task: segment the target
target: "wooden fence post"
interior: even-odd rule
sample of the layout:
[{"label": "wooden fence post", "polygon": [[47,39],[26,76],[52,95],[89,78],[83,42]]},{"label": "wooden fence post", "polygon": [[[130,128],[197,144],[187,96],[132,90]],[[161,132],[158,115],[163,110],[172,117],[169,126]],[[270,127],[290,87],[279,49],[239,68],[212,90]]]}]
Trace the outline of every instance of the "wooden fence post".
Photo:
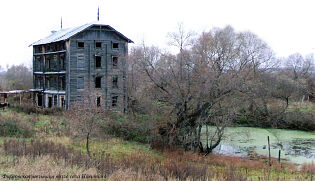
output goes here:
[{"label": "wooden fence post", "polygon": [[270,146],[270,141],[269,136],[267,136],[268,142],[268,146],[269,160],[269,166],[271,166],[271,159]]}]

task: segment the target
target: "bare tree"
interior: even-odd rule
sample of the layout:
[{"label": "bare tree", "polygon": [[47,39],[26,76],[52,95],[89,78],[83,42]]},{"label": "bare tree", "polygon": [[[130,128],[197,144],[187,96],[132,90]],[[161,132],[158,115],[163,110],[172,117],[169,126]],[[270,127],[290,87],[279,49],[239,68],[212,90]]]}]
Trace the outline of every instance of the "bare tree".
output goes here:
[{"label": "bare tree", "polygon": [[[235,108],[238,107],[237,102],[238,102],[237,97],[242,97],[241,94],[247,95],[248,91],[252,85],[253,86],[252,82],[256,80],[260,72],[265,71],[271,66],[271,61],[273,61],[273,54],[269,47],[255,35],[250,33],[235,33],[232,27],[228,26],[223,29],[215,29],[207,33],[203,33],[197,41],[193,49],[196,65],[196,69],[201,72],[197,73],[200,82],[199,85],[202,91],[199,92],[197,99],[199,103],[196,109],[194,116],[199,116],[199,124],[197,136],[197,143],[200,139],[200,134],[202,126],[211,124],[217,127],[217,141],[221,140],[223,135],[224,129],[229,122],[235,115]],[[212,112],[225,112],[224,117],[226,121],[222,121],[222,124],[215,124],[209,121],[217,120],[217,115]],[[207,143],[207,153],[212,152],[216,144],[209,147]],[[199,150],[204,150],[201,146]]]},{"label": "bare tree", "polygon": [[306,90],[307,90],[308,99],[309,101],[313,101],[314,103],[315,99],[315,75],[310,76],[307,80],[307,86]]},{"label": "bare tree", "polygon": [[11,89],[22,89],[20,90],[30,89],[32,86],[32,72],[29,68],[22,64],[20,65],[14,65],[10,67],[9,66],[6,72],[5,71],[4,82],[4,89],[10,90]]},{"label": "bare tree", "polygon": [[[179,48],[179,53],[175,55],[162,51],[156,47],[148,47],[144,45],[136,48],[132,50],[129,60],[134,62],[132,71],[133,77],[138,77],[131,80],[137,82],[131,94],[135,96],[137,100],[143,100],[146,96],[146,105],[161,104],[165,110],[162,114],[168,114],[168,118],[165,124],[160,124],[159,132],[166,143],[177,146],[196,151],[198,150],[206,155],[212,152],[224,137],[224,131],[227,126],[231,125],[232,120],[237,116],[239,107],[246,101],[254,100],[252,90],[261,84],[260,77],[276,65],[276,63],[273,52],[267,45],[255,35],[249,32],[236,33],[232,27],[228,26],[222,29],[216,28],[208,32],[201,33],[195,40],[191,33],[184,31],[183,26],[180,25],[178,31],[169,34],[171,44]],[[215,129],[207,130],[209,125],[214,126]],[[148,110],[149,105],[144,108]],[[141,81],[137,80],[141,76]]]},{"label": "bare tree", "polygon": [[3,90],[5,86],[5,81],[6,83],[5,78],[5,72],[4,72],[2,67],[0,64],[0,91],[2,91]]},{"label": "bare tree", "polygon": [[[215,29],[209,32],[204,32],[195,40],[193,44],[188,44],[192,41],[190,33],[185,33],[181,25],[178,32],[168,34],[170,35],[172,44],[179,48],[179,53],[175,56],[166,52],[161,51],[155,47],[148,47],[144,46],[138,48],[137,60],[140,64],[141,70],[146,74],[148,79],[146,91],[152,95],[154,100],[164,103],[170,108],[169,113],[171,118],[163,129],[163,133],[167,135],[167,142],[170,144],[180,145],[187,149],[191,149],[195,150],[199,147],[200,151],[209,154],[219,144],[223,137],[224,129],[228,125],[235,115],[236,98],[232,96],[244,92],[251,86],[251,81],[255,80],[255,75],[267,69],[273,59],[273,53],[267,45],[253,34],[249,33],[237,33],[229,26],[222,29]],[[202,128],[206,125],[212,125],[216,126],[216,136],[212,137],[211,141],[207,143],[205,149],[201,142]],[[186,45],[191,45],[191,48],[186,49]]]},{"label": "bare tree", "polygon": [[96,100],[96,92],[92,90],[85,93],[82,100],[77,102],[68,110],[64,113],[68,121],[68,125],[70,130],[74,136],[80,139],[84,138],[86,142],[86,148],[87,154],[91,157],[89,146],[90,138],[93,136],[100,136],[104,134],[104,128],[106,120],[109,116],[110,112],[101,106],[97,105]]},{"label": "bare tree", "polygon": [[299,92],[299,93],[302,97],[301,101],[303,102],[305,99],[308,100],[312,97],[313,92],[311,82],[312,84],[312,73],[311,69],[314,65],[315,61],[313,55],[308,55],[304,57],[300,54],[298,53],[290,55],[287,59],[283,60],[286,61],[287,68],[286,72],[290,73],[288,78],[292,79],[298,86],[300,91]]},{"label": "bare tree", "polygon": [[281,121],[282,121],[290,102],[289,101],[295,93],[297,89],[296,85],[292,82],[286,78],[282,78],[276,74],[265,73],[261,73],[258,79],[256,79],[255,83],[247,93],[250,98],[245,101],[248,105],[248,113],[243,114],[251,119],[256,121],[251,124],[256,126],[265,127],[274,127],[276,128],[280,126]]},{"label": "bare tree", "polygon": [[311,74],[310,69],[312,65],[313,63],[314,65],[314,59],[312,55],[309,55],[304,58],[301,54],[297,53],[290,55],[286,60],[288,69],[290,70],[292,78],[295,80],[299,79],[300,78],[308,78]]}]

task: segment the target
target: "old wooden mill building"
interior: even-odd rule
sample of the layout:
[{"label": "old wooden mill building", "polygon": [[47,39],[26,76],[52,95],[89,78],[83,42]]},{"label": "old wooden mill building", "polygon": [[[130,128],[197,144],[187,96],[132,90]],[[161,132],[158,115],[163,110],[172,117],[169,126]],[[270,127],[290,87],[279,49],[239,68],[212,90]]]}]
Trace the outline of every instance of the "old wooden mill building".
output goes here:
[{"label": "old wooden mill building", "polygon": [[52,31],[51,35],[32,44],[33,48],[33,89],[36,105],[44,107],[52,107],[56,106],[61,107],[68,108],[77,101],[83,101],[88,96],[93,95],[94,103],[99,106],[123,111],[127,107],[126,67],[126,62],[128,51],[128,43],[134,43],[111,26],[97,23],[90,23],[78,27],[66,29],[61,29],[58,31]]}]

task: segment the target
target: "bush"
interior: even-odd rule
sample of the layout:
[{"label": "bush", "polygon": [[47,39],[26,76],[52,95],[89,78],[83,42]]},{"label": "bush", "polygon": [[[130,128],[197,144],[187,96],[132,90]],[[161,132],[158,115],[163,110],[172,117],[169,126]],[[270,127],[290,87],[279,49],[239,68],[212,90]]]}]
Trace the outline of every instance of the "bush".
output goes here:
[{"label": "bush", "polygon": [[40,108],[36,106],[36,105],[31,102],[24,102],[20,104],[15,103],[11,106],[18,112],[23,112],[27,114],[36,113],[36,114],[38,113],[48,115],[55,115],[61,113],[63,110],[64,109],[59,107],[45,108]]},{"label": "bush", "polygon": [[285,117],[283,123],[284,121],[285,128],[291,129],[295,129],[309,131],[314,131],[315,129],[315,114],[308,112],[303,112],[297,109],[296,110],[286,113]]},{"label": "bush", "polygon": [[23,102],[25,103],[19,104],[13,103],[11,107],[16,111],[19,112],[23,112],[27,114],[36,113],[37,111],[37,107],[35,107],[35,105],[27,103]]},{"label": "bush", "polygon": [[38,114],[39,113],[47,115],[54,115],[59,114],[65,109],[58,107],[55,107],[51,108],[39,108]]},{"label": "bush", "polygon": [[275,108],[269,113],[271,114],[266,114],[263,112],[258,111],[248,112],[241,110],[239,115],[233,122],[238,125],[247,126],[259,127],[268,128],[272,128],[293,129],[300,130],[311,131],[315,130],[315,114],[311,111],[305,111],[305,109],[297,108],[288,111],[283,114],[283,116],[279,116],[276,114],[281,112]]},{"label": "bush", "polygon": [[149,131],[144,124],[142,124],[134,120],[129,120],[125,119],[121,120],[121,118],[119,121],[115,120],[112,120],[107,123],[105,128],[107,133],[110,134],[114,135],[118,137],[121,137],[126,140],[139,142],[144,143],[148,143],[149,141]]},{"label": "bush", "polygon": [[30,123],[24,120],[19,117],[12,115],[0,115],[0,136],[17,137],[23,137],[25,138],[32,137],[34,133],[34,131],[31,126]]},{"label": "bush", "polygon": [[105,176],[110,174],[117,169],[117,167],[113,159],[109,158],[109,154],[102,153],[100,159],[95,157],[91,158],[84,154],[80,152],[67,148],[61,144],[54,144],[53,142],[49,141],[32,140],[29,142],[24,141],[26,140],[21,141],[14,139],[5,139],[3,145],[5,155],[19,156],[19,157],[23,156],[34,157],[32,158],[48,155],[57,160],[64,160],[65,164],[72,167],[75,166],[88,169],[93,167],[98,169],[99,173]]}]

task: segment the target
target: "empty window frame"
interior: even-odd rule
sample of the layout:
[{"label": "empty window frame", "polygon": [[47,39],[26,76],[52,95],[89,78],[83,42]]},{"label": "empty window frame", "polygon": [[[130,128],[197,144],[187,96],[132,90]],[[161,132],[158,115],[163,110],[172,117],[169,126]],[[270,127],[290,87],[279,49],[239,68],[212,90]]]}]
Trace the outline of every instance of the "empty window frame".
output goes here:
[{"label": "empty window frame", "polygon": [[112,59],[112,67],[115,68],[113,69],[118,68],[118,56],[113,56]]},{"label": "empty window frame", "polygon": [[41,66],[41,56],[36,56],[35,58],[36,62],[35,60],[35,65],[34,68],[35,66],[35,71],[42,71]]},{"label": "empty window frame", "polygon": [[52,70],[50,71],[58,71],[58,54],[57,56],[56,54],[52,56],[51,64],[51,68]]},{"label": "empty window frame", "polygon": [[51,61],[52,60],[48,59],[46,61],[46,69],[49,71],[51,67]]},{"label": "empty window frame", "polygon": [[40,77],[37,76],[35,77],[36,81],[36,88],[41,88],[41,82]]},{"label": "empty window frame", "polygon": [[52,100],[52,96],[49,96],[48,99],[48,108],[51,108],[52,106],[52,102],[53,104]]},{"label": "empty window frame", "polygon": [[38,77],[38,83],[39,87],[38,88],[42,89],[44,86],[43,77],[39,76]]},{"label": "empty window frame", "polygon": [[42,53],[42,46],[41,45],[39,46],[35,46],[34,48],[34,52],[37,53]]},{"label": "empty window frame", "polygon": [[77,89],[84,89],[84,77],[78,77],[77,82]]},{"label": "empty window frame", "polygon": [[56,90],[57,88],[57,77],[55,76],[51,76],[50,81],[50,89],[52,90]]},{"label": "empty window frame", "polygon": [[61,107],[65,107],[65,100],[64,96],[60,96],[60,105]]},{"label": "empty window frame", "polygon": [[60,88],[61,90],[65,90],[65,85],[66,87],[65,82],[65,78],[66,77],[62,76],[59,78],[60,82]]},{"label": "empty window frame", "polygon": [[52,43],[51,48],[54,53],[57,49],[57,45],[56,44],[53,44]]},{"label": "empty window frame", "polygon": [[114,75],[112,80],[112,84],[113,88],[118,88],[118,76],[116,75]]},{"label": "empty window frame", "polygon": [[112,96],[112,107],[116,107],[118,102],[118,96]]},{"label": "empty window frame", "polygon": [[51,49],[49,44],[47,44],[46,47],[46,52],[50,51],[50,49]]},{"label": "empty window frame", "polygon": [[84,42],[78,42],[77,45],[78,48],[84,48]]},{"label": "empty window frame", "polygon": [[57,106],[57,97],[58,99],[57,95],[54,95],[53,100],[53,105],[56,106]]},{"label": "empty window frame", "polygon": [[37,105],[41,107],[42,105],[43,107],[43,95],[37,94]]},{"label": "empty window frame", "polygon": [[95,56],[95,67],[97,68],[101,68],[101,56]]},{"label": "empty window frame", "polygon": [[95,42],[95,48],[102,48],[102,43],[100,42]]},{"label": "empty window frame", "polygon": [[50,89],[50,77],[46,77],[46,89]]},{"label": "empty window frame", "polygon": [[99,95],[96,100],[96,104],[98,108],[99,107],[101,106],[101,97]]},{"label": "empty window frame", "polygon": [[118,49],[119,47],[119,43],[112,43],[112,48],[114,49]]},{"label": "empty window frame", "polygon": [[95,80],[95,88],[101,88],[101,77],[96,77]]},{"label": "empty window frame", "polygon": [[65,68],[65,56],[66,55],[62,54],[59,56],[60,62],[60,70],[64,70]]},{"label": "empty window frame", "polygon": [[65,70],[65,68],[64,59],[60,59],[60,70]]}]

